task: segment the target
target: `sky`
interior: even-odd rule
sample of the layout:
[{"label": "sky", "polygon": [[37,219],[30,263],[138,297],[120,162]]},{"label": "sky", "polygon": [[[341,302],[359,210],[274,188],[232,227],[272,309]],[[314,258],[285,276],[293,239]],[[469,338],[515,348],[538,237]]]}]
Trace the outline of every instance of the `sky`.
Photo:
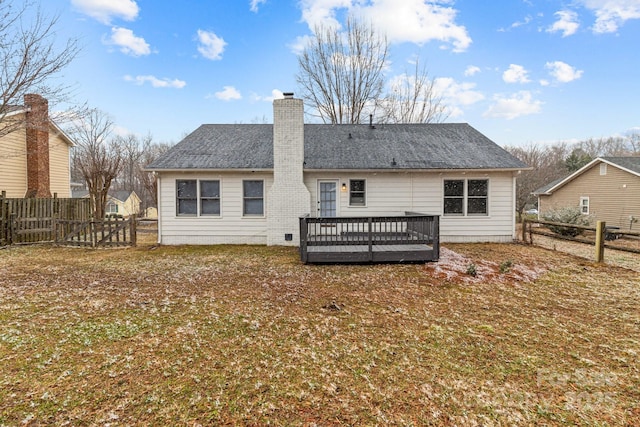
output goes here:
[{"label": "sky", "polygon": [[369,22],[390,41],[390,63],[384,74],[389,82],[413,68],[417,58],[425,66],[448,110],[447,122],[467,122],[501,146],[520,146],[623,135],[640,131],[640,0],[439,0],[42,0],[42,12],[58,15],[57,42],[78,38],[83,50],[60,77],[74,88],[74,98],[110,115],[119,134],[151,135],[155,142],[175,143],[203,123],[272,123],[272,100],[285,92],[296,92],[297,55],[317,24],[342,26],[348,14]]}]

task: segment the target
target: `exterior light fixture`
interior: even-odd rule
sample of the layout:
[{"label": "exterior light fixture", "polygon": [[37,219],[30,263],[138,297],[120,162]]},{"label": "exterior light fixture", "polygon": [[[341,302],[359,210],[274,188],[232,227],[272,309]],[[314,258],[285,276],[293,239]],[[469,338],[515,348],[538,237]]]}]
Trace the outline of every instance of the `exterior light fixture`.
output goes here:
[{"label": "exterior light fixture", "polygon": [[342,192],[346,192],[347,191],[347,187],[346,183],[343,182],[341,186],[341,190]]}]

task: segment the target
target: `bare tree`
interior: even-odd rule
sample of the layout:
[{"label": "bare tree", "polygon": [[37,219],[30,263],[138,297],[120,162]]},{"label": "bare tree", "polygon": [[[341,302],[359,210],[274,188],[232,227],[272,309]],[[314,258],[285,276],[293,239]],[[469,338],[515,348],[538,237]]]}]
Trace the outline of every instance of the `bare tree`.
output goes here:
[{"label": "bare tree", "polygon": [[313,30],[315,34],[298,59],[299,69],[296,79],[302,91],[301,97],[325,123],[341,124],[346,123],[359,123],[363,117],[367,106],[373,107],[375,102],[381,95],[384,84],[384,70],[387,64],[388,44],[386,38],[379,35],[372,26],[367,26],[349,17],[346,23],[344,31],[334,27],[318,26]]},{"label": "bare tree", "polygon": [[389,84],[389,91],[385,97],[379,101],[377,114],[381,122],[388,123],[437,123],[445,121],[449,117],[441,95],[435,91],[435,80],[430,78],[426,68],[421,68],[417,59],[413,73],[406,72],[392,80]]},{"label": "bare tree", "polygon": [[[10,133],[23,126],[22,115],[10,115],[17,105],[21,105],[25,94],[36,93],[47,99],[51,105],[69,100],[69,88],[61,84],[54,84],[55,79],[65,67],[69,65],[79,52],[78,42],[74,39],[67,40],[58,50],[57,46],[59,42],[56,38],[56,28],[58,16],[48,17],[42,14],[39,5],[34,1],[24,1],[0,0],[0,136]],[[28,16],[33,16],[32,21],[27,21]]]},{"label": "bare tree", "polygon": [[146,201],[146,206],[158,206],[157,179],[155,173],[146,171],[146,167],[153,161],[166,152],[171,146],[171,144],[164,143],[154,144],[150,141],[145,146],[140,164],[140,177],[145,191],[143,199]]},{"label": "bare tree", "polygon": [[112,187],[122,190],[135,191],[141,200],[142,208],[145,209],[151,206],[157,206],[157,185],[156,178],[154,174],[145,170],[146,166],[154,160],[160,155],[167,151],[171,145],[162,143],[154,143],[151,135],[149,134],[141,138],[133,134],[122,137],[116,137],[115,142],[119,148],[122,155],[122,168],[120,173],[113,183]]},{"label": "bare tree", "polygon": [[544,147],[534,144],[524,147],[505,147],[506,150],[523,162],[533,168],[532,170],[523,171],[517,178],[516,183],[516,210],[521,216],[528,204],[534,204],[535,198],[532,194],[534,191],[566,175],[565,159],[568,151],[566,144],[560,143],[553,146]]},{"label": "bare tree", "polygon": [[94,218],[104,218],[108,193],[112,182],[120,173],[123,162],[122,152],[117,139],[109,139],[114,124],[107,115],[99,110],[93,109],[74,123],[69,132],[72,134],[77,145],[74,149],[73,158],[73,165],[79,172],[85,181],[87,186],[94,211]]}]

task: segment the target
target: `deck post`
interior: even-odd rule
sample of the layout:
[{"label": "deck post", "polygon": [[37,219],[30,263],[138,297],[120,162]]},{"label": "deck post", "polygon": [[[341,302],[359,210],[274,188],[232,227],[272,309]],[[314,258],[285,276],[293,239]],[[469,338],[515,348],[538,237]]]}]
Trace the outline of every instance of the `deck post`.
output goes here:
[{"label": "deck post", "polygon": [[300,246],[299,248],[301,260],[303,263],[307,263],[308,258],[307,251],[307,241],[308,229],[307,216],[299,217],[300,229]]},{"label": "deck post", "polygon": [[373,218],[369,216],[368,221],[368,249],[369,261],[371,262],[373,259],[373,232],[372,228],[373,224]]}]

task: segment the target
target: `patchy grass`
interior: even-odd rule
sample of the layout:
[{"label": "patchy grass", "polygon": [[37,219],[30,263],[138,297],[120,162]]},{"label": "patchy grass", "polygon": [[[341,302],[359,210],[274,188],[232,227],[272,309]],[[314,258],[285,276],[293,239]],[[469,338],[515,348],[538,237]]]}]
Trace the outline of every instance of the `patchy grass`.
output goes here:
[{"label": "patchy grass", "polygon": [[[548,250],[517,245],[447,245],[438,264],[412,265],[307,266],[299,264],[296,249],[253,246],[157,247],[147,245],[125,250],[94,250],[41,247],[21,247],[0,251],[0,425],[204,425],[208,424],[337,425],[636,425],[640,424],[640,281],[638,272],[590,262]],[[476,275],[465,272],[473,263]]]}]

